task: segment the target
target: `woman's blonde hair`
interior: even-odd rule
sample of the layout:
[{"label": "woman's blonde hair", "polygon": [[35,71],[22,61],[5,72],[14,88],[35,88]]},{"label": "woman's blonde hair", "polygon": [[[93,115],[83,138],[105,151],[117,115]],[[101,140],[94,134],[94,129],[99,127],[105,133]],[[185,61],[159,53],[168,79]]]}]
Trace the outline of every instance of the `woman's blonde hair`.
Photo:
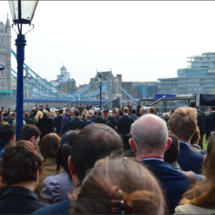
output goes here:
[{"label": "woman's blonde hair", "polygon": [[38,122],[41,117],[42,119],[43,115],[41,111],[37,111],[37,113],[34,119],[35,119],[36,122]]},{"label": "woman's blonde hair", "polygon": [[80,188],[76,188],[70,196],[70,198],[73,203],[73,208],[71,212],[73,214],[99,214],[126,213],[130,212],[133,214],[164,214],[166,207],[165,198],[157,180],[148,169],[141,164],[131,160],[122,158],[115,158],[111,159],[107,157],[107,158],[99,160],[85,178]]},{"label": "woman's blonde hair", "polygon": [[54,116],[56,116],[56,114],[54,110],[51,110],[49,114],[49,117]]},{"label": "woman's blonde hair", "polygon": [[88,111],[87,110],[83,110],[82,113],[82,117],[85,117],[88,113]]}]

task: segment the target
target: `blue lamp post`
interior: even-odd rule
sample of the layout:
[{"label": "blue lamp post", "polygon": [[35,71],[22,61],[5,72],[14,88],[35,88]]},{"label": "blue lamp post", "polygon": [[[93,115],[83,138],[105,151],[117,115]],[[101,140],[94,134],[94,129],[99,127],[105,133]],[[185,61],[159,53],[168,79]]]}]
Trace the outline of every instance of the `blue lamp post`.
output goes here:
[{"label": "blue lamp post", "polygon": [[33,18],[38,2],[38,0],[25,1],[23,0],[9,0],[9,4],[13,21],[14,22],[12,26],[12,28],[14,24],[17,25],[18,30],[17,37],[15,45],[17,46],[17,92],[16,105],[17,109],[16,128],[16,139],[20,141],[20,133],[21,129],[23,126],[23,79],[24,57],[24,52],[26,44],[25,36],[22,32],[22,26],[23,24],[27,24],[31,25],[31,22]]},{"label": "blue lamp post", "polygon": [[101,71],[98,75],[98,79],[100,84],[100,109],[102,112],[102,80],[103,76]]}]

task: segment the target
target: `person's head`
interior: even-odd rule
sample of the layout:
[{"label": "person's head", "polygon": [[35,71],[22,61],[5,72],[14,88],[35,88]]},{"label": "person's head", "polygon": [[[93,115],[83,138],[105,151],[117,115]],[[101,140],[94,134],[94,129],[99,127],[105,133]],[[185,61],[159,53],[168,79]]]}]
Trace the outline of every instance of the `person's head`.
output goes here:
[{"label": "person's head", "polygon": [[2,122],[7,123],[8,119],[7,117],[3,117],[2,120]]},{"label": "person's head", "polygon": [[12,112],[11,116],[13,117],[11,118],[16,118],[16,112]]},{"label": "person's head", "polygon": [[145,114],[146,112],[145,108],[140,108],[139,112],[141,116]]},{"label": "person's head", "polygon": [[0,128],[0,140],[8,143],[15,143],[16,138],[15,135],[14,127],[12,125],[6,124],[4,125]]},{"label": "person's head", "polygon": [[208,110],[210,114],[212,111],[215,111],[215,107],[209,107]]},{"label": "person's head", "polygon": [[19,185],[17,184],[28,182],[26,183],[31,183],[33,190],[31,191],[35,191],[39,181],[39,173],[42,165],[43,159],[43,158],[39,151],[33,146],[31,142],[27,141],[19,141],[15,143],[7,145],[4,150],[1,168],[1,175],[3,182],[7,184],[8,186]]},{"label": "person's head", "polygon": [[82,117],[85,118],[85,117],[88,113],[88,111],[87,110],[83,110],[82,113]]},{"label": "person's head", "polygon": [[174,113],[171,116],[168,122],[168,124],[169,130],[170,130],[178,137],[179,141],[189,142],[191,139],[196,129],[197,123],[197,113],[195,109],[194,108],[186,107],[181,107],[177,109],[176,109]]},{"label": "person's head", "polygon": [[80,130],[71,130],[73,131],[69,131],[65,133],[64,133],[60,140],[60,143],[61,145],[66,144],[70,144],[68,145],[72,146],[72,143],[77,133],[78,135],[79,131]]},{"label": "person's head", "polygon": [[77,109],[75,109],[74,112],[75,117],[79,117],[80,115],[80,111]]},{"label": "person's head", "polygon": [[108,110],[104,110],[103,113],[104,117],[107,117],[109,113],[109,111]]},{"label": "person's head", "polygon": [[73,111],[69,108],[65,108],[67,109],[65,111],[67,115],[71,116],[72,112]]},{"label": "person's head", "polygon": [[102,112],[103,111],[99,110],[97,112],[98,117],[102,117]]},{"label": "person's head", "polygon": [[58,112],[59,115],[62,115],[63,113],[63,109],[60,109]]},{"label": "person's head", "polygon": [[136,155],[139,161],[140,160],[144,158],[150,158],[154,156],[156,156],[159,158],[163,159],[164,153],[170,146],[171,144],[171,140],[168,136],[168,132],[166,124],[166,122],[162,119],[155,115],[151,114],[147,114],[146,116],[142,117],[135,121],[132,127],[131,132],[132,138],[129,139],[129,143],[132,150]]},{"label": "person's head", "polygon": [[191,144],[198,144],[200,137],[200,132],[198,126],[196,126],[196,130],[195,130],[194,134],[191,139]]},{"label": "person's head", "polygon": [[86,114],[85,119],[85,121],[91,120],[91,115],[90,114]]},{"label": "person's head", "polygon": [[41,111],[37,111],[37,113],[35,117],[35,121],[38,122],[40,118],[41,119],[43,116],[43,115]]},{"label": "person's head", "polygon": [[29,113],[27,112],[25,112],[24,115],[25,118],[29,118]]},{"label": "person's head", "polygon": [[136,214],[164,214],[166,209],[166,205],[164,196],[158,182],[151,172],[147,168],[140,164],[131,160],[122,158],[112,158],[108,158],[97,161],[94,167],[85,178],[80,188],[76,188],[70,196],[73,203],[72,214],[129,214],[127,213]]},{"label": "person's head", "polygon": [[97,116],[98,116],[98,111],[94,111],[94,115]]},{"label": "person's head", "polygon": [[117,118],[119,114],[119,109],[117,108],[113,108],[112,112],[112,116],[115,118]]},{"label": "person's head", "polygon": [[168,117],[168,113],[163,113],[162,116],[163,120],[164,119]]},{"label": "person's head", "polygon": [[43,112],[43,117],[47,117],[48,113],[48,111],[44,109]]},{"label": "person's head", "polygon": [[37,109],[35,107],[32,107],[32,112],[33,112]]},{"label": "person's head", "polygon": [[156,114],[156,108],[155,107],[151,107],[148,109],[148,113],[151,114]]},{"label": "person's head", "polygon": [[189,107],[194,108],[196,108],[196,102],[195,101],[191,101],[190,105],[189,106]]},{"label": "person's head", "polygon": [[124,107],[123,110],[123,114],[128,114],[129,110],[127,107]]},{"label": "person's head", "polygon": [[55,116],[56,116],[56,114],[54,110],[51,110],[49,114],[50,117]]},{"label": "person's head", "polygon": [[57,150],[60,145],[60,138],[57,134],[53,133],[48,133],[50,134],[45,135],[42,140],[40,144],[40,151],[45,161],[48,158],[56,158],[57,156]]},{"label": "person's head", "polygon": [[131,112],[132,114],[136,114],[136,109],[134,108],[132,108]]},{"label": "person's head", "polygon": [[36,147],[38,144],[38,142],[40,139],[41,132],[40,131],[37,127],[37,126],[30,124],[26,124],[28,125],[23,126],[20,133],[20,139],[23,140],[29,141],[35,145]]},{"label": "person's head", "polygon": [[175,109],[171,109],[169,115],[170,113],[170,116],[174,113]]},{"label": "person's head", "polygon": [[172,163],[177,162],[179,153],[179,142],[177,136],[170,131],[168,133],[169,138],[173,139],[172,140],[172,144],[170,146],[167,151],[165,151],[164,157],[164,161],[168,163]]},{"label": "person's head", "polygon": [[[122,154],[123,150],[123,146],[122,141],[120,137],[113,129],[106,125],[100,124],[92,124],[83,128],[76,136],[73,142],[71,152],[71,156],[69,159],[69,165],[73,179],[74,184],[76,184],[84,179],[87,170],[91,169],[94,165],[96,161],[112,153],[117,152]],[[86,140],[87,137],[87,142]]]},{"label": "person's head", "polygon": [[90,108],[89,113],[91,116],[92,118],[94,114],[94,111],[91,109]]}]

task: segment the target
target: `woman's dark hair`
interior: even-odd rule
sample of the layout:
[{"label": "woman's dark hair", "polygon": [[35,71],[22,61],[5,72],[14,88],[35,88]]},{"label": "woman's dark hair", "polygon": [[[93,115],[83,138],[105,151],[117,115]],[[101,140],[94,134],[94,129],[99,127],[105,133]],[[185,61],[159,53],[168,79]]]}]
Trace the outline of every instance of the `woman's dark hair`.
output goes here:
[{"label": "woman's dark hair", "polygon": [[5,148],[4,150],[1,168],[1,174],[3,182],[7,184],[9,186],[23,182],[28,181],[36,181],[35,172],[37,170],[41,168],[43,162],[43,158],[39,151],[37,150],[31,142],[27,141],[19,141],[17,142],[12,144],[8,144]]},{"label": "woman's dark hair", "polygon": [[60,141],[61,147],[63,144],[67,144],[71,146],[72,146],[72,143],[76,135],[77,134],[81,131],[75,130],[71,131],[66,132],[61,138]]},{"label": "woman's dark hair", "polygon": [[57,172],[59,175],[60,169],[62,166],[63,168],[67,173],[71,181],[72,179],[72,178],[68,164],[68,158],[70,155],[71,150],[71,146],[67,144],[62,144],[64,145],[60,146],[57,152]]},{"label": "woman's dark hair", "polygon": [[119,110],[119,115],[120,117],[123,116],[123,111],[121,110]]},{"label": "woman's dark hair", "polygon": [[45,161],[48,158],[57,158],[57,152],[58,148],[60,145],[60,138],[57,134],[53,133],[48,133],[50,134],[45,135],[42,140],[40,146],[40,151]]}]

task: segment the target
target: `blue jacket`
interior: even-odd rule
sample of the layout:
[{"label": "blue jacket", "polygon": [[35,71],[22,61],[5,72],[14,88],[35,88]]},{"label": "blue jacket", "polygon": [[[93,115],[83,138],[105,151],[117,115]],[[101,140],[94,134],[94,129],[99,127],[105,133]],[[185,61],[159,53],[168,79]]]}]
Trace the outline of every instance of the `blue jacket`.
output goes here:
[{"label": "blue jacket", "polygon": [[68,199],[63,201],[47,206],[35,211],[35,212],[31,214],[33,215],[40,214],[70,214],[70,210],[72,209],[71,203],[72,202]]},{"label": "blue jacket", "polygon": [[96,123],[94,122],[89,120],[89,122],[88,120],[85,124],[85,126]]},{"label": "blue jacket", "polygon": [[5,146],[9,144],[8,142],[4,141],[0,141],[0,158],[4,157],[3,156],[3,153]]},{"label": "blue jacket", "polygon": [[148,167],[155,175],[160,181],[166,194],[168,207],[171,214],[174,213],[174,210],[177,205],[178,207],[179,202],[181,199],[185,191],[186,192],[189,188],[190,190],[190,184],[188,178],[182,173],[173,169],[168,163],[156,160],[148,160],[144,161],[140,161],[148,166]]},{"label": "blue jacket", "polygon": [[205,116],[204,122],[204,126],[207,140],[209,136],[210,136],[211,132],[215,130],[215,112],[210,113],[209,115]]},{"label": "blue jacket", "polygon": [[66,133],[66,132],[71,130],[70,127],[70,116],[66,114],[62,117],[61,128],[60,129],[60,133]]},{"label": "blue jacket", "polygon": [[178,162],[180,166],[183,170],[184,171],[192,171],[197,174],[201,174],[202,172],[203,158],[204,156],[199,153],[192,150],[191,149],[187,144],[179,142],[180,144],[180,150],[178,158]]}]

